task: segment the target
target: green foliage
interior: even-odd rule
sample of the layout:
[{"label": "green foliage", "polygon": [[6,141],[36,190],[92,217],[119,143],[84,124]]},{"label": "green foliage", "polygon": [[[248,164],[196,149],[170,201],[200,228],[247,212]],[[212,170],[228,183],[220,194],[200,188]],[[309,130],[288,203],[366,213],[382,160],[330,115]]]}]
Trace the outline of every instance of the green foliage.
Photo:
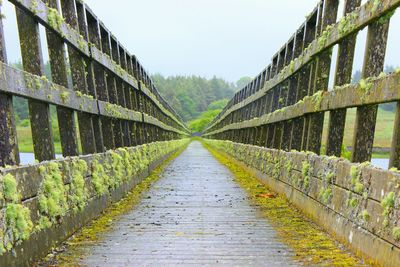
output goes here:
[{"label": "green foliage", "polygon": [[221,110],[216,109],[218,110],[210,110],[205,112],[197,119],[190,122],[189,123],[189,128],[194,132],[202,132],[206,127],[221,111]]},{"label": "green foliage", "polygon": [[229,101],[226,99],[220,99],[222,100],[215,101],[209,104],[208,106],[208,110],[204,112],[196,119],[189,122],[189,127],[192,131],[193,132],[202,132],[206,127],[222,110],[226,105]]},{"label": "green foliage", "polygon": [[253,80],[253,78],[246,76],[241,78],[236,82],[236,88],[239,90],[243,88]]},{"label": "green foliage", "polygon": [[229,100],[227,99],[220,99],[222,100],[218,100],[213,102],[209,104],[207,110],[221,110],[228,104]]},{"label": "green foliage", "polygon": [[[221,99],[231,99],[236,91],[246,85],[252,79],[248,78],[243,78],[238,81],[237,84],[230,83],[222,79],[214,77],[212,79],[208,79],[197,76],[180,76],[164,77],[160,74],[156,74],[151,77],[160,93],[166,100],[183,119],[185,121],[190,121],[195,119],[202,113],[208,110],[210,104]],[[216,109],[216,107],[210,107],[212,109]]]}]

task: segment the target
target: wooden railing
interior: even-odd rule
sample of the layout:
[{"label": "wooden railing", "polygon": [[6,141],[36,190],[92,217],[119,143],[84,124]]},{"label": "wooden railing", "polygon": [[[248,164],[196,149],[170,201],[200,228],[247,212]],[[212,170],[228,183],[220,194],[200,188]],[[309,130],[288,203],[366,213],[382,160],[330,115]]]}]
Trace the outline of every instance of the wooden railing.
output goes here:
[{"label": "wooden railing", "polygon": [[[310,151],[320,154],[324,121],[324,113],[329,111],[329,120],[326,147],[326,154],[341,157],[347,108],[357,107],[357,111],[352,148],[352,162],[362,162],[371,160],[377,114],[378,104],[400,101],[400,71],[388,74],[383,73],[390,18],[400,5],[400,0],[371,0],[361,6],[361,0],[346,0],[344,6],[344,16],[339,20],[337,19],[339,0],[322,0],[307,17],[305,22],[273,58],[272,63],[265,69],[250,83],[237,93],[203,133],[208,138],[227,140],[285,150]],[[368,32],[361,82],[350,86],[357,34],[367,26]],[[400,162],[400,109],[398,103],[391,152],[390,166],[400,168]],[[334,89],[328,91],[331,64],[332,48],[338,44],[338,54],[334,79]]]},{"label": "wooden railing", "polygon": [[[139,145],[150,142],[177,139],[189,132],[177,114],[160,95],[151,79],[135,56],[127,51],[88,7],[82,0],[67,0],[59,2],[55,0],[9,0],[15,5],[24,72],[8,66],[2,24],[0,24],[0,110],[0,166],[19,164],[19,154],[12,99],[14,95],[28,99],[30,119],[35,158],[40,161],[54,159],[55,155],[49,105],[56,105],[63,156],[78,156],[78,141],[77,124],[79,125],[79,134],[83,154],[101,153],[109,149]],[[45,78],[39,25],[45,26],[51,69],[52,83]],[[77,123],[75,117],[77,113]]]}]

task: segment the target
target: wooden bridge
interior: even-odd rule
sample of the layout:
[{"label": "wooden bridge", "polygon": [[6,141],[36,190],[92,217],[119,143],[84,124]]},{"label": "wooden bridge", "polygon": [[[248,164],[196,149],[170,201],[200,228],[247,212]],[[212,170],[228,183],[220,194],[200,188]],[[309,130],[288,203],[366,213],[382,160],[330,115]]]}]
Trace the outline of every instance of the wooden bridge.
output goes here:
[{"label": "wooden bridge", "polygon": [[[390,19],[400,4],[400,0],[346,0],[342,18],[338,19],[339,0],[321,0],[293,36],[273,57],[272,62],[250,83],[240,90],[204,132],[202,142],[209,152],[196,141],[188,145],[190,132],[181,119],[162,97],[137,58],[126,50],[82,0],[8,0],[15,5],[23,67],[22,71],[8,65],[2,24],[0,24],[0,161],[0,252],[0,266],[61,265],[125,266],[130,265],[256,265],[279,266],[297,265],[352,266],[369,265],[400,266],[400,174],[400,107],[398,103],[390,155],[390,171],[370,166],[377,115],[378,104],[400,101],[400,71],[383,74]],[[34,154],[38,164],[21,165],[12,100],[16,96],[28,99]],[[357,84],[350,84],[358,32],[368,29],[361,81]],[[341,158],[347,109],[357,107],[351,160]],[[56,106],[63,158],[56,160],[49,105]],[[45,78],[42,49],[49,49],[52,81]],[[334,77],[330,77],[332,65],[332,50],[335,45],[338,49]],[[45,28],[47,47],[42,48],[39,25]],[[117,217],[108,217],[120,206],[130,203]],[[323,140],[325,114],[329,114],[326,140]],[[168,166],[162,163],[176,156],[188,148]],[[329,89],[329,79],[334,79],[334,89]],[[95,238],[85,233],[98,232]],[[75,234],[75,238],[62,243]],[[52,251],[51,255],[38,262]]]}]

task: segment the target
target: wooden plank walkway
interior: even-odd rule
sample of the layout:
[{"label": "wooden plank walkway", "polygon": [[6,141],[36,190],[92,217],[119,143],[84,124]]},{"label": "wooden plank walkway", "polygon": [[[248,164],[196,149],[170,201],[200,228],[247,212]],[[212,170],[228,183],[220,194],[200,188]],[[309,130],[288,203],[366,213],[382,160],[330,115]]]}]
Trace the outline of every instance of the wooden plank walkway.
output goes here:
[{"label": "wooden plank walkway", "polygon": [[217,265],[221,264],[246,266],[250,265],[287,266],[297,265],[292,258],[293,252],[287,247],[276,239],[276,233],[266,220],[259,215],[257,209],[247,199],[245,193],[233,180],[232,174],[223,166],[198,142],[192,142],[188,148],[166,168],[160,179],[145,196],[137,207],[116,221],[111,231],[102,235],[98,244],[84,249],[89,253],[81,261],[82,265],[95,266],[161,266],[182,264],[187,265]]}]

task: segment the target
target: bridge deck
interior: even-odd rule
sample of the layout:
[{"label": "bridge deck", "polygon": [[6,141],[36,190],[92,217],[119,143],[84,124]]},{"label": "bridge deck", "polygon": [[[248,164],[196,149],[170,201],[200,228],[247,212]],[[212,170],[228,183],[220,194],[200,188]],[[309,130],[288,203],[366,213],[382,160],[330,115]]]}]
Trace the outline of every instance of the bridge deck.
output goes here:
[{"label": "bridge deck", "polygon": [[90,253],[82,259],[81,264],[93,266],[128,265],[158,265],[193,264],[266,265],[295,265],[291,257],[293,253],[290,249],[276,239],[276,234],[273,228],[258,213],[257,207],[252,206],[246,197],[245,193],[233,180],[232,174],[223,166],[198,142],[192,142],[188,148],[166,168],[161,178],[144,197],[138,206],[115,222],[113,230],[101,236],[99,244],[84,249]]}]

